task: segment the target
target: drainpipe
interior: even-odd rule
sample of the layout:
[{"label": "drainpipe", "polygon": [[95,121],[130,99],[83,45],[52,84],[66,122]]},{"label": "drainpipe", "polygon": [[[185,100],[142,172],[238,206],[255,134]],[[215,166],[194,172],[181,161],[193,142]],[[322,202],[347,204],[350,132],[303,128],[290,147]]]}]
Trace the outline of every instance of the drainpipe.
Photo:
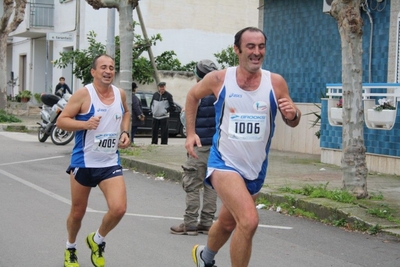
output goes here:
[{"label": "drainpipe", "polygon": [[[75,27],[74,31],[76,32],[76,40],[74,49],[77,50],[79,50],[80,44],[80,2],[81,2],[80,0],[76,0],[76,12]],[[74,84],[78,83],[77,82],[76,78],[75,80],[71,85],[71,91],[74,92]],[[71,71],[72,71],[74,67],[73,62],[72,65]],[[73,75],[72,73],[72,77],[74,77]]]},{"label": "drainpipe", "polygon": [[371,83],[371,73],[372,65],[371,67],[372,61],[372,50],[373,32],[373,22],[372,17],[370,13],[370,9],[369,9],[367,0],[364,2],[366,3],[361,4],[361,6],[368,16],[370,21],[370,36],[369,53],[369,57],[368,78],[368,82]]}]

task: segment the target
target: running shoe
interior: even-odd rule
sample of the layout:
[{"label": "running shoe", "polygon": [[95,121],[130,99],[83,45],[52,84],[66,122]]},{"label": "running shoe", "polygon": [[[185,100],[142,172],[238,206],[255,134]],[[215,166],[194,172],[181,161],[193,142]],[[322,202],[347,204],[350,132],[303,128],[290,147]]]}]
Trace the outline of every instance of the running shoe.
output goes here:
[{"label": "running shoe", "polygon": [[98,244],[94,241],[94,237],[95,233],[94,232],[90,234],[89,234],[86,239],[86,242],[88,246],[91,250],[92,251],[91,255],[91,259],[92,263],[95,267],[104,267],[105,265],[105,260],[103,254],[105,250],[105,247],[106,243],[104,242],[101,244],[100,245]]},{"label": "running shoe", "polygon": [[216,267],[218,266],[214,265],[215,261],[214,261],[210,264],[205,264],[201,257],[201,254],[205,247],[206,246],[200,245],[195,245],[192,250],[192,257],[197,267]]},{"label": "running shoe", "polygon": [[66,249],[64,254],[65,258],[64,263],[64,267],[79,267],[79,266],[76,249],[74,248],[68,248],[70,249]]}]

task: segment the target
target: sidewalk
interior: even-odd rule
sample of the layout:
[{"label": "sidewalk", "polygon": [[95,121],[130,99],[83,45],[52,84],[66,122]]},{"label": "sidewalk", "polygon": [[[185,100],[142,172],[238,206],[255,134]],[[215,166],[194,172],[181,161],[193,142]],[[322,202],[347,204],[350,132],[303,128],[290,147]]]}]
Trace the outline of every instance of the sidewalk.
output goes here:
[{"label": "sidewalk", "polygon": [[[361,226],[369,228],[379,225],[384,233],[400,237],[400,177],[382,174],[370,173],[367,178],[369,196],[384,195],[382,200],[357,200],[356,204],[345,204],[322,198],[314,198],[282,192],[277,189],[287,187],[293,189],[302,188],[306,185],[323,186],[327,185],[327,189],[340,189],[342,185],[342,174],[339,166],[320,163],[319,155],[285,152],[273,150],[270,154],[268,171],[266,181],[260,195],[264,197],[273,203],[288,203],[289,199],[296,208],[314,213],[320,220],[335,221],[344,220],[352,226]],[[122,164],[137,171],[157,175],[162,175],[165,179],[180,181],[182,174],[181,165],[186,161],[186,152],[183,138],[169,138],[169,145],[150,145],[149,138],[140,137],[135,137],[135,145],[122,154]],[[24,121],[20,123],[4,124],[0,125],[0,131],[7,129],[11,131],[24,128],[29,131],[37,131],[37,123],[39,117],[19,117]],[[368,214],[368,210],[381,211],[390,210],[393,218],[396,222],[383,219]]]}]

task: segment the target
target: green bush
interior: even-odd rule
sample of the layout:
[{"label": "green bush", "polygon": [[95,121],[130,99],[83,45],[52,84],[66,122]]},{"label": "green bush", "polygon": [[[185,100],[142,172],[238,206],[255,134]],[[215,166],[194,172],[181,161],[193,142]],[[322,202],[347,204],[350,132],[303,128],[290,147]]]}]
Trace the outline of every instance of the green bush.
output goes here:
[{"label": "green bush", "polygon": [[12,115],[7,113],[5,110],[0,109],[0,123],[11,122],[23,122],[20,119]]}]

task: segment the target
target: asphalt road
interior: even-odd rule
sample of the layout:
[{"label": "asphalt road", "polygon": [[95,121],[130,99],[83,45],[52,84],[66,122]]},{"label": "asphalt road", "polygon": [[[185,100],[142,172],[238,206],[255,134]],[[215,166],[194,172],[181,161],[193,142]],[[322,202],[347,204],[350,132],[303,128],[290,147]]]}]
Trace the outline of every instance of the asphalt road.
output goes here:
[{"label": "asphalt road", "polygon": [[[39,143],[35,134],[0,132],[0,215],[0,266],[14,267],[29,266],[62,266],[66,237],[65,221],[70,207],[69,176],[65,172],[72,148],[72,144],[60,147],[53,145],[50,139],[44,143]],[[182,221],[185,194],[178,183],[160,180],[126,169],[124,175],[127,183],[128,199],[128,210],[122,221],[106,238],[106,259],[108,267],[135,266],[155,267],[166,266],[195,266],[191,258],[191,249],[196,243],[205,244],[206,235],[190,236],[176,236],[169,233],[169,227]],[[260,210],[260,226],[254,238],[252,258],[249,266],[304,267],[338,266],[342,267],[373,266],[400,267],[400,243],[388,236],[372,236],[345,231],[341,229],[305,219],[287,216],[269,210]],[[87,212],[78,239],[78,256],[81,267],[91,267],[89,250],[83,242],[87,234],[96,230],[107,207],[99,188],[92,190]],[[230,266],[228,243],[217,255],[216,262],[219,267]]]}]

